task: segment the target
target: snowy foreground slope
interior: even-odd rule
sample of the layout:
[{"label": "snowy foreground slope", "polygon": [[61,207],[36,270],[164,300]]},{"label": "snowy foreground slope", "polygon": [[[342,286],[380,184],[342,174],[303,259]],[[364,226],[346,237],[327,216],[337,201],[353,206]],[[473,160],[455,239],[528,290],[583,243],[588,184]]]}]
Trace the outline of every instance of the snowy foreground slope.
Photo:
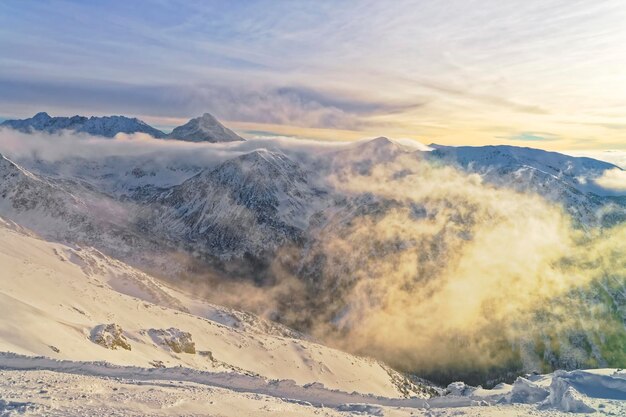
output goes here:
[{"label": "snowy foreground slope", "polygon": [[[626,412],[624,393],[617,388],[626,382],[626,375],[610,370],[564,373],[558,376],[539,376],[535,382],[522,381],[514,386],[504,386],[492,391],[478,390],[469,395],[451,394],[431,400],[394,400],[379,398],[352,398],[361,402],[340,403],[331,393],[317,391],[301,400],[293,390],[277,387],[273,391],[264,393],[257,389],[231,389],[219,384],[178,379],[179,374],[149,375],[147,369],[130,377],[117,375],[114,368],[76,365],[70,370],[55,371],[34,361],[22,360],[22,370],[0,370],[0,415],[97,416],[306,416],[437,416],[499,417],[528,416],[566,416],[578,411],[587,415],[604,415],[623,416]],[[590,395],[573,395],[572,385]],[[29,363],[45,369],[30,369]],[[527,404],[542,399],[539,404]],[[224,377],[223,382],[227,384],[231,381]],[[558,398],[556,407],[551,403]],[[569,387],[563,392],[559,387]]]},{"label": "snowy foreground slope", "polygon": [[501,384],[492,390],[475,389],[456,382],[444,390],[413,384],[401,375],[373,360],[357,357],[304,340],[284,336],[295,333],[251,316],[197,301],[126,265],[89,248],[74,248],[41,240],[18,226],[3,221],[0,225],[0,303],[3,309],[0,324],[0,415],[251,415],[375,415],[379,416],[438,415],[502,416],[523,415],[559,415],[566,411],[626,416],[626,373],[613,370],[558,372],[551,375],[520,378],[512,385]]},{"label": "snowy foreground slope", "polygon": [[47,356],[55,359],[89,361],[106,361],[116,365],[146,368],[180,366],[192,369],[215,372],[232,372],[275,379],[291,379],[301,385],[318,382],[329,388],[394,397],[402,395],[393,379],[401,379],[400,375],[372,360],[356,357],[303,340],[282,337],[287,331],[258,322],[243,323],[236,313],[191,300],[186,296],[164,286],[143,273],[107,257],[92,249],[75,249],[42,241],[6,227],[0,227],[0,304],[5,312],[0,320],[0,350],[26,355]]}]

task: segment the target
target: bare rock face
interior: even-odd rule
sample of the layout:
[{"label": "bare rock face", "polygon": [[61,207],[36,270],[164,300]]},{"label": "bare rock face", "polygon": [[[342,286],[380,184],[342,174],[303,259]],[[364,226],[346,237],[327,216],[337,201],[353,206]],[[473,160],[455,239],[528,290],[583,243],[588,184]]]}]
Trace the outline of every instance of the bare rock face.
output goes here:
[{"label": "bare rock face", "polygon": [[131,350],[131,345],[123,334],[122,328],[118,325],[114,323],[109,324],[102,324],[97,326],[92,330],[90,338],[93,342],[102,346],[108,349],[116,350],[119,347],[126,350]]},{"label": "bare rock face", "polygon": [[167,329],[151,329],[147,331],[153,341],[159,345],[169,347],[174,353],[185,353],[194,354],[196,353],[195,344],[192,340],[192,337],[190,333],[182,331],[176,328],[171,328]]}]

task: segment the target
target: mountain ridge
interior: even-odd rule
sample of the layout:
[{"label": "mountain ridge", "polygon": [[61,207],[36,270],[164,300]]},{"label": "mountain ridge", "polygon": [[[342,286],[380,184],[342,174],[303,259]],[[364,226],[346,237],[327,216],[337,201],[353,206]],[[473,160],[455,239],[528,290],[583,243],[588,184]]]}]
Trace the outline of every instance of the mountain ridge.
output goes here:
[{"label": "mountain ridge", "polygon": [[209,113],[205,113],[201,116],[190,120],[183,125],[176,127],[171,133],[167,134],[160,130],[153,127],[139,119],[119,115],[107,116],[93,116],[89,117],[77,115],[69,117],[59,116],[53,117],[45,112],[39,112],[30,118],[6,120],[0,123],[0,127],[7,127],[25,133],[43,132],[55,134],[65,130],[110,138],[114,137],[119,133],[146,133],[157,139],[171,139],[195,142],[228,142],[245,140],[219,122],[216,118]]},{"label": "mountain ridge", "polygon": [[40,112],[30,118],[13,120],[6,120],[0,124],[0,126],[5,126],[26,133],[31,133],[37,131],[42,131],[48,133],[58,133],[64,130],[68,130],[82,133],[86,133],[97,136],[112,137],[119,133],[146,133],[156,138],[162,138],[166,135],[159,130],[152,127],[137,118],[131,118],[124,116],[93,116],[89,117],[76,115],[69,117],[52,117],[45,112]]}]

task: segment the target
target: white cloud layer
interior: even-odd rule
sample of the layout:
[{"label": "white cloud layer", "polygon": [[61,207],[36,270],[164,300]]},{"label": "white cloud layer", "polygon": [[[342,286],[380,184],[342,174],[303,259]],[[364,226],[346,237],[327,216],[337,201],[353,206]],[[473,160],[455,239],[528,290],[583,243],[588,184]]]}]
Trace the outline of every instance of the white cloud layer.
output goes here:
[{"label": "white cloud layer", "polygon": [[619,169],[615,168],[610,170],[605,171],[602,176],[596,179],[595,182],[602,187],[608,189],[619,192],[626,191],[626,171]]},{"label": "white cloud layer", "polygon": [[588,157],[608,162],[613,164],[623,169],[626,169],[626,151],[622,150],[586,150],[584,151],[565,151],[564,153],[574,156]]}]

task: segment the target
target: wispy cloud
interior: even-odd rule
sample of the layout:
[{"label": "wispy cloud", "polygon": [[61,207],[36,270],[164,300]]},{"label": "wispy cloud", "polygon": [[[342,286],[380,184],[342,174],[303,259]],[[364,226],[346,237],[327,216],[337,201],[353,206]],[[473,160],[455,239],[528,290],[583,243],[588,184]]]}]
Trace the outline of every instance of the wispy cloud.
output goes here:
[{"label": "wispy cloud", "polygon": [[532,142],[551,141],[557,140],[559,137],[557,135],[545,132],[522,132],[506,136],[497,136],[497,138],[510,140],[517,141],[528,141]]},{"label": "wispy cloud", "polygon": [[[189,117],[207,109],[226,119],[257,124],[279,124],[286,127],[339,129],[380,134],[383,128],[404,136],[429,136],[432,141],[451,143],[457,138],[476,144],[496,141],[502,132],[487,129],[495,124],[508,126],[508,131],[549,131],[559,136],[545,146],[569,148],[573,136],[591,137],[599,146],[620,142],[616,118],[595,116],[624,102],[619,86],[626,84],[626,73],[614,70],[626,64],[622,51],[626,38],[626,4],[619,0],[603,0],[592,3],[561,0],[500,2],[488,0],[480,5],[457,0],[400,0],[391,5],[368,0],[349,2],[318,1],[272,2],[262,0],[243,2],[168,1],[99,2],[27,1],[0,3],[0,38],[2,45],[0,116],[25,116],[44,107],[52,113],[130,113],[156,117]],[[589,124],[575,127],[572,122]]]},{"label": "wispy cloud", "polygon": [[205,84],[201,85],[138,85],[116,82],[77,82],[33,81],[18,79],[0,79],[0,89],[6,93],[0,97],[0,106],[18,105],[22,108],[30,108],[30,113],[57,108],[59,97],[64,97],[61,112],[86,106],[94,113],[107,113],[111,111],[142,115],[182,118],[199,114],[208,111],[225,120],[234,121],[301,126],[319,128],[356,129],[367,123],[365,117],[374,114],[389,114],[421,105],[360,99],[338,93],[332,94],[296,87],[285,87],[277,88],[247,85],[225,86]]}]

